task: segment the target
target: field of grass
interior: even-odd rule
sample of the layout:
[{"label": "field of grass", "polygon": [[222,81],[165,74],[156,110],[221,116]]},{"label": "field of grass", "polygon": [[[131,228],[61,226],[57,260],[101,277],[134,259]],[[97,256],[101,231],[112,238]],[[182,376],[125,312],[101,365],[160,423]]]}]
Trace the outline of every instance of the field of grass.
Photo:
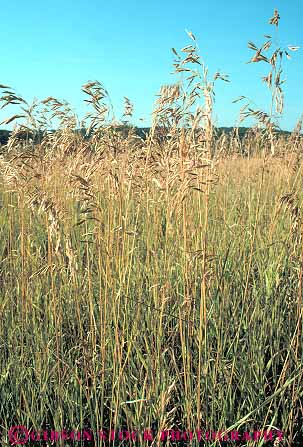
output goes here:
[{"label": "field of grass", "polygon": [[[160,435],[166,430],[197,432],[191,445],[198,445],[197,431],[212,433],[206,445],[300,446],[303,441],[303,385],[302,316],[303,234],[302,120],[291,134],[277,134],[273,103],[282,114],[283,97],[280,85],[281,49],[266,59],[260,52],[269,50],[271,42],[265,42],[261,50],[248,43],[256,53],[251,62],[268,62],[272,71],[265,80],[272,93],[272,107],[269,113],[253,109],[247,103],[242,110],[243,116],[256,119],[257,125],[240,138],[238,128],[229,134],[216,135],[212,117],[215,81],[228,81],[227,76],[216,72],[211,82],[194,44],[182,48],[184,60],[177,53],[176,72],[187,78],[162,88],[154,110],[152,127],[146,138],[139,137],[132,127],[123,126],[123,133],[110,118],[111,108],[106,90],[99,82],[90,82],[83,86],[91,112],[81,124],[67,103],[50,97],[39,103],[29,104],[9,87],[2,85],[1,107],[18,104],[22,111],[4,120],[5,124],[17,123],[6,145],[0,147],[0,427],[3,445],[15,443],[9,434],[12,426],[24,425],[35,437],[25,445],[52,445],[50,441],[36,439],[45,430],[123,430],[141,432],[153,429],[154,439],[128,442],[134,445],[165,445]],[[244,432],[283,431],[283,439],[244,439]],[[125,120],[131,118],[133,106],[125,97]],[[109,441],[95,437],[88,445],[109,445]],[[226,440],[237,429],[241,435],[238,442]],[[276,10],[271,22],[276,27],[279,17]],[[61,445],[75,445],[72,441],[61,439]],[[220,439],[219,431],[224,431],[226,439]],[[117,439],[111,445],[123,444]],[[166,445],[175,445],[173,438]]]},{"label": "field of grass", "polygon": [[126,149],[114,156],[103,142],[97,150],[89,152],[84,142],[71,154],[58,151],[8,153],[1,158],[0,222],[1,284],[1,382],[0,417],[2,430],[20,424],[33,428],[90,427],[94,429],[121,427],[139,430],[152,427],[163,431],[177,426],[183,430],[256,429],[275,427],[285,432],[284,445],[293,445],[302,432],[302,258],[302,165],[289,157],[227,157],[209,162],[201,155],[171,149],[166,144],[147,141],[145,146],[131,150],[131,136]]}]

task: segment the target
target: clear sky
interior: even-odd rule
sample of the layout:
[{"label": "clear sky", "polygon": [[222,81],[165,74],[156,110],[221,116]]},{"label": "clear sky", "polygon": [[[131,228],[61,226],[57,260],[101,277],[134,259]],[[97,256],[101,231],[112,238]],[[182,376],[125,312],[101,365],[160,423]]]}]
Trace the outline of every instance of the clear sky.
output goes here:
[{"label": "clear sky", "polygon": [[[261,82],[261,76],[267,74],[267,63],[245,64],[254,53],[246,47],[249,39],[259,45],[263,42],[262,35],[273,32],[274,28],[267,20],[273,15],[274,8],[278,8],[280,15],[279,38],[282,45],[294,45],[303,46],[303,0],[256,0],[250,1],[194,0],[190,2],[177,0],[156,0],[149,2],[130,0],[86,0],[50,0],[46,2],[39,0],[8,0],[1,5],[0,28],[1,57],[0,83],[7,84],[13,87],[28,100],[45,98],[49,95],[70,101],[80,115],[84,112],[82,86],[86,81],[97,79],[103,83],[109,92],[118,119],[121,115],[123,97],[128,96],[135,106],[134,124],[139,124],[139,117],[145,119],[142,125],[149,125],[153,103],[161,85],[174,82],[176,78],[171,74],[173,59],[172,47],[179,49],[191,42],[184,30],[190,30],[195,34],[204,60],[211,73],[219,69],[230,76],[231,84],[221,82],[217,83],[215,116],[217,125],[230,126],[235,124],[239,114],[240,104],[232,104],[232,100],[241,95],[252,97],[258,107],[267,107],[266,85]],[[286,60],[284,76],[287,80],[285,87],[285,116],[281,124],[284,129],[291,129],[303,112],[303,49],[293,53],[293,60]],[[0,112],[0,121],[10,114],[8,110]]]}]

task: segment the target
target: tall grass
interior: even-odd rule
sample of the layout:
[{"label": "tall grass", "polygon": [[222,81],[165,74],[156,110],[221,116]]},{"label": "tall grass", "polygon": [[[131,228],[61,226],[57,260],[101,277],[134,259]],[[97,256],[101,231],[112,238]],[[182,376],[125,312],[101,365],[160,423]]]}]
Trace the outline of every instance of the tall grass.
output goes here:
[{"label": "tall grass", "polygon": [[[190,33],[193,43],[183,49],[184,59],[175,51],[177,72],[186,72],[189,77],[176,84],[162,88],[155,110],[153,128],[145,139],[138,138],[131,127],[125,136],[106,121],[111,108],[106,91],[100,83],[91,82],[82,87],[93,110],[86,120],[87,137],[75,131],[79,123],[66,103],[50,97],[33,107],[2,85],[10,102],[21,102],[27,122],[16,128],[0,159],[0,210],[1,314],[0,331],[1,353],[0,421],[4,439],[9,426],[23,425],[36,430],[49,427],[57,430],[90,428],[94,430],[124,428],[130,431],[152,428],[156,433],[173,428],[182,430],[247,431],[278,428],[285,433],[284,445],[293,446],[302,441],[302,360],[302,162],[302,141],[299,125],[289,137],[275,135],[267,130],[254,129],[241,140],[236,129],[233,134],[216,137],[212,116],[215,80],[229,78],[216,72],[211,81],[197,50],[194,36]],[[39,133],[50,117],[56,117],[58,128],[55,133]],[[126,97],[126,116],[132,116],[132,105]],[[20,131],[27,134],[27,143],[20,141]],[[241,445],[263,445],[259,442],[247,441]],[[153,445],[162,444],[156,435]],[[223,444],[218,439],[209,445]]]}]

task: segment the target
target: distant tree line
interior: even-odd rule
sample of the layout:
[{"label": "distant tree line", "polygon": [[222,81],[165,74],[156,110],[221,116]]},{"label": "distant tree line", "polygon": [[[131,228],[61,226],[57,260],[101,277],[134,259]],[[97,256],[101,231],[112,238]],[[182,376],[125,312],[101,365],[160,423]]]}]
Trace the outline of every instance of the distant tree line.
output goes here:
[{"label": "distant tree line", "polygon": [[[133,129],[138,136],[144,139],[149,134],[151,127],[134,127]],[[0,130],[0,144],[3,145],[7,144],[9,138],[11,134],[11,131],[5,130]],[[218,137],[224,133],[229,134],[234,131],[234,127],[219,127],[214,129]],[[238,133],[239,137],[241,140],[250,129],[246,127],[238,127]],[[123,125],[113,129],[120,132],[126,136],[130,127]],[[27,132],[23,132],[17,139],[26,141],[29,136]],[[75,131],[81,133],[84,137],[86,134],[86,129],[78,129]],[[37,143],[43,136],[42,131],[39,135],[34,136]],[[287,135],[291,132],[281,130],[277,133]]]},{"label": "distant tree line", "polygon": [[9,138],[11,132],[6,130],[0,130],[0,144],[6,144]]}]

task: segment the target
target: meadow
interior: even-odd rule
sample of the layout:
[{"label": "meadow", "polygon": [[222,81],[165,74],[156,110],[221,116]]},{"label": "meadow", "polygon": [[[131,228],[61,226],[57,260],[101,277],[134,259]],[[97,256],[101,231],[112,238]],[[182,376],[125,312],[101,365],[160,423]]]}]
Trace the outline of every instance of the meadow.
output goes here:
[{"label": "meadow", "polygon": [[[208,82],[205,69],[194,91],[191,83],[184,91],[179,84],[163,87],[154,112],[154,124],[146,138],[139,138],[130,124],[124,134],[105,120],[109,110],[106,93],[100,83],[91,82],[83,86],[93,109],[86,124],[88,138],[75,130],[79,125],[67,104],[51,97],[32,107],[5,85],[2,102],[19,104],[24,110],[5,121],[11,123],[25,116],[26,124],[16,126],[7,145],[1,147],[0,170],[0,308],[1,373],[0,378],[0,422],[3,445],[10,444],[7,433],[12,426],[23,425],[32,430],[93,429],[155,430],[154,441],[141,441],[139,445],[164,445],[157,434],[164,430],[247,432],[278,429],[284,432],[283,441],[241,440],[237,445],[301,445],[303,430],[302,273],[303,266],[302,165],[303,142],[300,125],[288,136],[275,132],[270,115],[254,113],[259,122],[241,139],[236,132],[217,136],[212,122],[213,82]],[[57,131],[40,134],[39,130],[49,128],[46,112],[36,113],[41,104],[57,121]],[[177,68],[196,61],[195,48],[186,46],[184,54],[192,59]],[[208,441],[206,445],[236,445],[218,438]],[[131,116],[132,104],[126,99],[125,117]],[[191,111],[197,97],[204,101],[203,106]],[[102,444],[102,440],[96,439],[90,445]],[[214,80],[227,78],[216,73]]]}]

